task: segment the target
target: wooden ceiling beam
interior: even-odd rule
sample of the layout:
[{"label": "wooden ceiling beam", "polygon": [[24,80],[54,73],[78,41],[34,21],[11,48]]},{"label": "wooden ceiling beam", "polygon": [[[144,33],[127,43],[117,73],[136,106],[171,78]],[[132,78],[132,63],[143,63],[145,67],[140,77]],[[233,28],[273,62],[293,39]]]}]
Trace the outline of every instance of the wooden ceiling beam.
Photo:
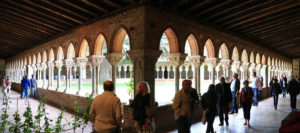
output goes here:
[{"label": "wooden ceiling beam", "polygon": [[[0,11],[5,12],[6,12],[13,15],[14,16],[16,16],[16,18],[21,18],[27,20],[34,21],[32,22],[38,23],[51,28],[62,32],[65,30],[61,29],[59,29],[61,28],[63,27],[59,26],[58,25],[52,22],[46,20],[42,18],[37,18],[43,20],[43,22],[36,20],[37,19],[36,16],[31,15],[29,16],[25,16],[24,14],[20,14],[20,12],[15,10],[14,11],[10,10],[4,10],[4,8],[0,8]],[[4,5],[2,4],[0,3],[0,5]],[[44,22],[48,22],[49,23],[46,23]],[[50,23],[52,24],[47,24]],[[16,9],[15,7],[14,9]],[[17,10],[19,10],[18,8]],[[59,28],[57,28],[59,27],[61,27]]]},{"label": "wooden ceiling beam", "polygon": [[27,40],[33,42],[37,41],[31,38],[26,37],[22,34],[16,33],[17,32],[12,32],[12,33],[6,30],[0,29],[0,35],[1,35],[0,39],[3,38],[10,38],[11,37],[16,38],[20,40],[24,40],[22,41]]},{"label": "wooden ceiling beam", "polygon": [[288,22],[290,21],[287,22],[283,21],[273,25],[271,24],[264,26],[266,27],[258,28],[253,28],[243,31],[236,31],[239,33],[247,34],[249,35],[254,34],[267,33],[271,31],[278,30],[278,28],[287,27],[292,26],[293,27],[295,23],[296,25],[299,24],[300,20],[295,19],[297,20],[293,21]]},{"label": "wooden ceiling beam", "polygon": [[195,15],[193,16],[198,17],[211,11],[221,7],[225,5],[234,1],[235,0],[227,0],[225,1],[220,1],[223,3],[220,3],[211,7],[200,12],[195,14]]},{"label": "wooden ceiling beam", "polygon": [[108,4],[118,8],[122,7],[120,5],[110,0],[105,0],[102,2],[107,3],[108,3]]},{"label": "wooden ceiling beam", "polygon": [[300,10],[294,9],[295,10],[291,10],[280,13],[265,17],[266,18],[262,18],[259,20],[255,20],[257,21],[253,22],[239,26],[240,27],[236,27],[237,30],[244,29],[248,29],[252,27],[256,28],[257,27],[263,27],[269,23],[274,23],[274,22],[278,23],[278,21],[282,21],[282,19],[285,19],[294,18],[295,15],[298,15]]},{"label": "wooden ceiling beam", "polygon": [[[250,34],[252,36],[257,36],[266,35],[270,35],[280,33],[284,31],[295,30],[294,27],[296,26],[292,25],[286,26],[283,25],[279,27],[276,27],[276,29],[271,30],[273,29],[266,31],[258,32]],[[299,28],[299,24],[298,22],[298,26]]]},{"label": "wooden ceiling beam", "polygon": [[77,23],[78,24],[82,24],[83,22],[77,19],[64,14],[59,12],[46,7],[41,5],[37,5],[37,4],[32,2],[28,0],[24,0],[25,2],[31,5],[35,5],[33,6],[38,7],[43,9],[47,11],[62,17],[70,20]]},{"label": "wooden ceiling beam", "polygon": [[42,30],[38,27],[30,26],[23,23],[18,22],[14,21],[13,21],[10,19],[5,18],[1,17],[0,18],[5,21],[15,25],[18,26],[24,27],[24,28],[39,32],[42,32],[43,33],[51,36],[55,34],[53,33],[51,33],[46,30]]},{"label": "wooden ceiling beam", "polygon": [[[14,43],[16,42],[11,42],[10,40],[0,39],[0,44],[5,43],[11,45],[9,46],[15,48],[19,49],[17,48],[23,48],[21,49],[27,48],[23,46],[23,47],[19,44]],[[1,52],[2,52],[2,51],[1,50]]]},{"label": "wooden ceiling beam", "polygon": [[194,5],[187,10],[183,12],[186,13],[186,14],[202,6],[213,1],[208,0],[203,0],[205,1],[200,1],[199,3]]},{"label": "wooden ceiling beam", "polygon": [[36,35],[32,33],[19,28],[13,27],[13,25],[9,25],[4,23],[0,23],[0,27],[1,29],[5,29],[11,32],[17,32],[24,35],[26,37],[28,37],[33,38],[38,40],[41,39],[40,36]]},{"label": "wooden ceiling beam", "polygon": [[74,26],[74,24],[72,24],[66,21],[67,20],[61,20],[66,18],[58,19],[58,17],[54,17],[47,13],[45,13],[40,10],[38,10],[29,6],[28,7],[23,4],[23,5],[15,1],[8,1],[8,2],[16,7],[18,7],[20,9],[24,8],[24,11],[22,12],[26,11],[30,13],[31,14],[37,14],[41,15],[40,19],[41,17],[45,18],[49,21],[53,20],[57,22],[54,22],[58,25],[70,26]]},{"label": "wooden ceiling beam", "polygon": [[300,40],[300,36],[298,36],[294,38],[290,38],[286,40],[276,44],[271,44],[270,46],[274,47],[277,46],[287,43],[289,43],[295,41],[299,41]]},{"label": "wooden ceiling beam", "polygon": [[224,24],[224,27],[231,28],[245,23],[251,21],[253,21],[259,18],[269,15],[271,15],[282,10],[283,10],[296,6],[300,4],[300,2],[298,3],[293,3],[289,1],[287,1],[280,4],[281,5],[272,6],[273,8],[269,7],[271,8],[266,8],[261,11],[262,12],[258,12],[254,14],[251,14],[253,15],[249,18],[246,17],[250,16],[249,14],[241,17],[240,16],[238,20],[241,20],[243,18],[248,18],[239,22],[235,21],[236,22],[238,23],[231,23],[225,22],[229,25]]},{"label": "wooden ceiling beam", "polygon": [[267,38],[271,38],[271,39],[275,37],[273,36],[278,36],[283,35],[288,36],[288,34],[295,34],[300,31],[298,30],[300,29],[296,29],[290,30],[291,29],[287,30],[275,33],[266,35],[266,34],[258,36],[256,36],[256,38],[263,39]]},{"label": "wooden ceiling beam", "polygon": [[83,0],[80,2],[82,2],[97,9],[105,13],[109,13],[110,12],[106,9],[94,4],[87,0]]},{"label": "wooden ceiling beam", "polygon": [[246,1],[239,1],[237,2],[241,2],[243,3],[232,6],[229,8],[224,9],[216,13],[212,14],[205,18],[207,20],[209,20],[220,15],[230,11],[234,9],[248,4],[254,1],[248,0]]},{"label": "wooden ceiling beam", "polygon": [[223,16],[220,18],[215,20],[215,23],[221,22],[223,23],[222,21],[233,17],[236,16],[237,16],[242,13],[244,13],[250,10],[261,7],[261,6],[269,4],[275,1],[271,0],[267,0],[269,1],[265,1],[262,3],[260,3],[250,7],[242,9],[238,11],[228,15],[224,16]]},{"label": "wooden ceiling beam", "polygon": [[80,10],[89,14],[90,14],[95,17],[98,16],[96,13],[90,11],[75,4],[69,1],[63,0],[65,1],[60,1],[62,2],[69,6],[71,6]]},{"label": "wooden ceiling beam", "polygon": [[57,4],[52,3],[52,1],[45,0],[41,0],[43,1],[39,1],[49,5],[64,11],[68,13],[72,14],[77,17],[83,19],[85,21],[89,20],[89,18],[76,12],[71,10],[67,8],[65,8]]}]

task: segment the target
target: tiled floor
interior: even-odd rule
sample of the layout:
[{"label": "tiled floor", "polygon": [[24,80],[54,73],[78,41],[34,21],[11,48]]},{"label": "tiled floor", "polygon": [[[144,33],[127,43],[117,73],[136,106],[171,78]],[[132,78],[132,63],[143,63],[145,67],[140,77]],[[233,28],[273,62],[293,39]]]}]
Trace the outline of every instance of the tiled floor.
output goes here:
[{"label": "tiled floor", "polygon": [[[251,128],[247,128],[249,127],[243,125],[244,122],[243,113],[242,109],[239,109],[239,114],[229,115],[229,126],[220,127],[218,124],[219,124],[219,117],[216,117],[214,123],[214,128],[216,132],[225,133],[275,133],[279,132],[279,129],[281,124],[281,120],[282,120],[291,112],[290,101],[289,95],[283,99],[281,94],[279,97],[278,110],[274,110],[273,102],[273,98],[269,98],[262,101],[260,101],[258,106],[252,106],[251,111],[251,116],[250,120]],[[192,125],[191,132],[194,133],[205,133],[206,131],[206,126],[199,122]],[[297,99],[297,107],[299,110],[300,106],[300,96],[298,96]],[[172,133],[176,133],[177,131],[175,130],[170,132]]]},{"label": "tiled floor", "polygon": [[[15,113],[17,106],[17,97],[18,99],[18,108],[21,118],[24,118],[23,115],[26,109],[26,100],[24,99],[20,99],[20,94],[12,90],[10,98],[11,103],[9,103],[9,108],[8,113],[10,114],[9,117],[9,121],[13,121],[13,114]],[[46,105],[46,111],[48,114],[49,112],[48,117],[53,120],[51,125],[55,125],[56,119],[60,113],[61,111],[61,110],[55,107],[48,105]],[[38,100],[32,99],[30,97],[29,101],[32,109],[32,114],[35,115],[37,114],[37,110],[39,102]],[[64,113],[64,120],[61,122],[66,123],[66,121],[71,122],[73,121],[72,114],[65,112]],[[84,130],[84,133],[87,133],[92,131],[92,124],[90,121],[88,125]],[[73,133],[72,127],[71,125],[65,127],[66,131],[63,133]],[[5,106],[2,105],[2,100],[3,96],[1,92],[0,97],[0,107],[1,109]],[[76,130],[76,133],[81,133],[82,131],[83,130],[80,129]],[[0,114],[2,114],[2,110],[1,112]]]}]

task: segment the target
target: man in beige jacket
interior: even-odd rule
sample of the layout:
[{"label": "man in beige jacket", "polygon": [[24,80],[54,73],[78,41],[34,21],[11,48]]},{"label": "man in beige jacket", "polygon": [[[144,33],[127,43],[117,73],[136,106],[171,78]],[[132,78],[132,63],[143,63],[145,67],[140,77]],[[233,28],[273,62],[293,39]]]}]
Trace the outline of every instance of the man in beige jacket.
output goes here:
[{"label": "man in beige jacket", "polygon": [[114,87],[114,85],[112,81],[107,81],[105,82],[104,83],[104,92],[100,95],[96,96],[92,103],[91,108],[89,113],[91,118],[91,121],[94,122],[94,131],[98,133],[118,133],[120,130],[122,117],[121,110],[121,104],[119,98],[113,93]]},{"label": "man in beige jacket", "polygon": [[174,98],[172,107],[175,113],[175,119],[177,124],[178,132],[179,133],[189,133],[190,131],[189,121],[191,116],[191,103],[193,99],[191,97],[190,93],[192,88],[189,80],[184,80],[182,83],[182,89],[178,92],[176,94]]}]

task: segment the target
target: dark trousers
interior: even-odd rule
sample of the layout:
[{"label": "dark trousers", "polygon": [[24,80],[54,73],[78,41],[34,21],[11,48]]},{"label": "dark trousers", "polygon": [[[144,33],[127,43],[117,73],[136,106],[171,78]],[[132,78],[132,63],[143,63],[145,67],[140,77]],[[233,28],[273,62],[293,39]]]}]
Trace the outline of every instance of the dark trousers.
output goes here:
[{"label": "dark trousers", "polygon": [[244,118],[250,120],[251,104],[252,103],[242,103],[243,110],[244,116]]},{"label": "dark trousers", "polygon": [[181,116],[176,120],[177,127],[178,129],[178,133],[190,133],[189,124],[189,119],[185,117]]},{"label": "dark trousers", "polygon": [[233,105],[231,111],[232,112],[237,112],[238,111],[237,98],[235,95],[237,94],[234,92],[232,92],[232,97]]},{"label": "dark trousers", "polygon": [[224,122],[224,114],[225,116],[225,120],[227,123],[229,118],[228,115],[229,110],[228,107],[229,109],[228,104],[221,104],[219,105],[218,106],[218,111],[220,122],[220,124],[223,124]]},{"label": "dark trousers", "polygon": [[286,97],[286,87],[282,87],[282,91],[283,97]]},{"label": "dark trousers", "polygon": [[262,96],[262,90],[258,90],[258,97],[261,101],[263,99]]},{"label": "dark trousers", "polygon": [[213,133],[214,131],[213,125],[215,116],[215,114],[211,112],[207,112],[206,116],[207,124],[207,128],[206,133],[211,133],[209,132]]},{"label": "dark trousers", "polygon": [[297,95],[290,95],[291,104],[291,108],[294,109],[296,109],[296,101]]},{"label": "dark trousers", "polygon": [[273,95],[274,104],[274,108],[277,109],[278,101],[278,95]]}]

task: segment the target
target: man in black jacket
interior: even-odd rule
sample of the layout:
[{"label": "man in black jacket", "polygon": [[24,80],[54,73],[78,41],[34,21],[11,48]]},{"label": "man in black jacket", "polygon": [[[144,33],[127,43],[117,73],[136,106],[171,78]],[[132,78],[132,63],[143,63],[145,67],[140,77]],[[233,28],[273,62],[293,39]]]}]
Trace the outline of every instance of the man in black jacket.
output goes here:
[{"label": "man in black jacket", "polygon": [[228,121],[229,117],[228,119],[229,104],[232,100],[231,90],[230,89],[229,84],[225,83],[225,79],[226,78],[222,77],[219,79],[220,83],[216,85],[216,93],[218,97],[217,104],[218,110],[220,121],[220,122],[219,126],[223,126],[224,119],[224,115],[223,115],[225,112],[225,121],[227,126],[229,125]]},{"label": "man in black jacket", "polygon": [[292,75],[290,78],[290,80],[288,86],[288,93],[290,94],[291,106],[291,107],[293,111],[296,110],[296,102],[297,96],[299,93],[299,84],[293,77]]},{"label": "man in black jacket", "polygon": [[233,78],[230,83],[230,87],[232,96],[232,100],[233,104],[230,114],[237,113],[238,113],[237,97],[240,89],[240,80],[238,79],[238,75],[236,72],[233,76]]}]

